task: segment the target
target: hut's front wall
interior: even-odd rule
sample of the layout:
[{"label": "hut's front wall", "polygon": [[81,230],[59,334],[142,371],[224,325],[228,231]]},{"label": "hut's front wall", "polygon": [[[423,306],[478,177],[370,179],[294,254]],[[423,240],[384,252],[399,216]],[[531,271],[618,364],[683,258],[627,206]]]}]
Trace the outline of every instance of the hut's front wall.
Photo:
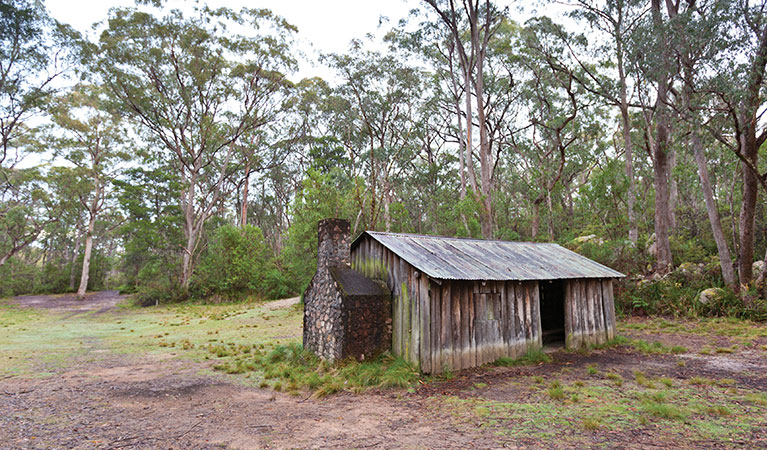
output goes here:
[{"label": "hut's front wall", "polygon": [[538,281],[473,281],[443,280],[441,285],[431,282],[429,333],[431,337],[428,355],[422,355],[422,366],[430,367],[433,374],[448,370],[459,370],[492,362],[502,357],[516,358],[526,353],[530,348],[541,348]]},{"label": "hut's front wall", "polygon": [[601,344],[615,337],[616,323],[614,305],[612,279],[578,279],[576,280],[567,280],[565,287],[565,321],[566,343],[567,348],[576,348]]}]

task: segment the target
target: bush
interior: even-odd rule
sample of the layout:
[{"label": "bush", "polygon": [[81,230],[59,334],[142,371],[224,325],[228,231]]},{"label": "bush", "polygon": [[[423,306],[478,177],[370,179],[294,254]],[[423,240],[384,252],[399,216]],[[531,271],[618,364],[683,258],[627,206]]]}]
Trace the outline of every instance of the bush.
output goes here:
[{"label": "bush", "polygon": [[192,279],[190,292],[194,297],[205,298],[212,296],[219,296],[227,300],[238,300],[253,294],[266,294],[266,288],[265,280],[272,266],[269,249],[264,240],[261,230],[254,226],[248,225],[243,228],[225,224],[217,229],[207,249],[203,254]]},{"label": "bush", "polygon": [[[716,267],[710,269],[707,264],[706,269],[699,273],[676,271],[658,280],[638,280],[626,279],[617,283],[615,299],[617,310],[624,314],[634,313],[680,317],[710,317],[714,316],[729,317],[759,321],[767,320],[767,300],[760,298],[755,288],[739,294],[721,286],[721,280],[717,277]],[[721,287],[723,294],[705,304],[699,301],[699,292],[712,287]]]}]

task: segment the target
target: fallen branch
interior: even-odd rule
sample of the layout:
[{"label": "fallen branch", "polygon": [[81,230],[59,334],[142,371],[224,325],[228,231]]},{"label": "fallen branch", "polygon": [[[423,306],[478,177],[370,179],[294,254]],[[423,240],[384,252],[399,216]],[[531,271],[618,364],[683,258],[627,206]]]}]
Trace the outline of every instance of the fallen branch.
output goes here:
[{"label": "fallen branch", "polygon": [[200,420],[187,430],[187,431],[180,435],[175,438],[178,439],[179,439],[185,436],[186,435],[204,421],[202,420]]}]

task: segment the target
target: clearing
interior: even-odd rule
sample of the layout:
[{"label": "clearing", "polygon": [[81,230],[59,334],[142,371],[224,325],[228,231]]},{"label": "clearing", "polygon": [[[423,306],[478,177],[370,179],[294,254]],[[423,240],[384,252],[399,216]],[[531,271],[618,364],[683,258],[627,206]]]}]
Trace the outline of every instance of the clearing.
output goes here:
[{"label": "clearing", "polygon": [[353,394],[349,389],[318,400],[308,391],[275,392],[276,383],[256,371],[228,375],[212,368],[237,357],[210,351],[223,346],[269,350],[273,347],[300,341],[302,316],[297,299],[249,304],[159,306],[141,309],[125,306],[126,299],[115,292],[99,292],[79,302],[70,296],[30,296],[0,301],[0,448],[485,448],[660,447],[694,448],[767,447],[767,325],[724,319],[694,321],[663,319],[631,319],[620,323],[622,338],[617,345],[584,353],[556,351],[552,363],[505,367],[485,367],[435,378],[425,377],[407,388],[391,389],[374,388]]}]

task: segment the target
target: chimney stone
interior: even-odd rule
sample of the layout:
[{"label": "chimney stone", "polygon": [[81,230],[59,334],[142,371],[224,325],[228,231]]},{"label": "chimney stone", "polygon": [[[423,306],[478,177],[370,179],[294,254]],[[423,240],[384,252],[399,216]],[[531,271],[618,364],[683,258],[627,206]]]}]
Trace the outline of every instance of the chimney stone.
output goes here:
[{"label": "chimney stone", "polygon": [[318,224],[318,269],[342,265],[348,266],[350,263],[350,222],[344,219],[331,218],[320,220]]}]

